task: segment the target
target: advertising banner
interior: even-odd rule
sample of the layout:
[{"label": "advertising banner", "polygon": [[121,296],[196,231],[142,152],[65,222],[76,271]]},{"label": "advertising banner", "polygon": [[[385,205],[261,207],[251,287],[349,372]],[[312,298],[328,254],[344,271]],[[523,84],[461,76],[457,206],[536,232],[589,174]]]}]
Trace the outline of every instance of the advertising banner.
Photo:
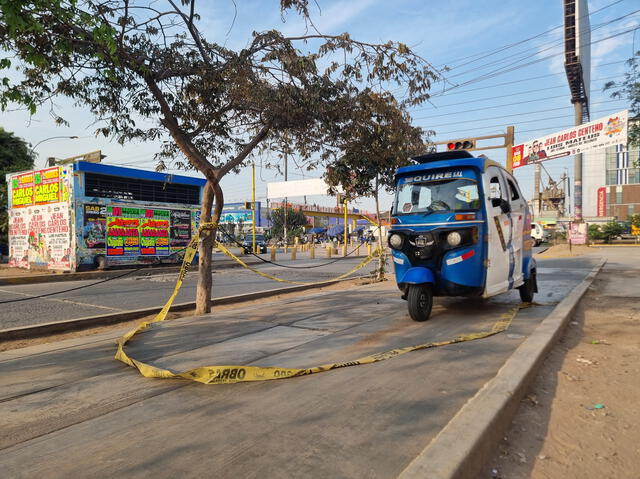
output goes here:
[{"label": "advertising banner", "polygon": [[597,216],[602,217],[606,216],[606,187],[600,187],[597,191]]},{"label": "advertising banner", "polygon": [[290,198],[317,195],[327,195],[329,187],[323,178],[313,178],[315,179],[275,182],[267,183],[267,199]]},{"label": "advertising banner", "polygon": [[520,167],[553,159],[600,149],[619,144],[627,144],[628,110],[623,110],[606,117],[530,141],[513,147],[513,161],[512,165],[514,169]]},{"label": "advertising banner", "polygon": [[166,210],[110,206],[106,207],[106,230],[107,256],[114,257],[119,257],[153,255],[169,255],[169,242],[170,212]]},{"label": "advertising banner", "polygon": [[569,230],[569,239],[570,243],[575,245],[586,244],[587,238],[587,223],[577,223],[571,222]]}]

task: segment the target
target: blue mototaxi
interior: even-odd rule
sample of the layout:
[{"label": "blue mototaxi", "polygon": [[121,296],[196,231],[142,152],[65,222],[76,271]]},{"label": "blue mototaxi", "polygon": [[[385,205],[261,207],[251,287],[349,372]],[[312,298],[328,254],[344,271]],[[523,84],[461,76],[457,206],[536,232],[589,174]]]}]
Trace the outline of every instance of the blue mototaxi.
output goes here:
[{"label": "blue mototaxi", "polygon": [[515,179],[499,164],[483,157],[473,157],[467,150],[424,155],[413,159],[417,164],[398,169],[396,173],[396,193],[392,211],[392,224],[388,239],[392,254],[397,284],[408,304],[409,314],[414,321],[426,321],[430,316],[434,296],[490,297],[518,288],[522,302],[531,302],[537,289],[535,261],[532,257],[531,218],[527,203],[522,194]]}]

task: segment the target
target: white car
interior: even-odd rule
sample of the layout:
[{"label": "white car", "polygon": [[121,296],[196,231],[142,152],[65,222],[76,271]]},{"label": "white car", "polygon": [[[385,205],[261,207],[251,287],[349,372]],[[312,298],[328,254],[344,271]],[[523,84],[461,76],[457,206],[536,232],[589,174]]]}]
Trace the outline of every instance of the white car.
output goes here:
[{"label": "white car", "polygon": [[544,229],[540,224],[536,223],[531,223],[531,236],[534,241],[536,247],[542,243],[548,241],[550,236],[548,232],[544,230]]}]

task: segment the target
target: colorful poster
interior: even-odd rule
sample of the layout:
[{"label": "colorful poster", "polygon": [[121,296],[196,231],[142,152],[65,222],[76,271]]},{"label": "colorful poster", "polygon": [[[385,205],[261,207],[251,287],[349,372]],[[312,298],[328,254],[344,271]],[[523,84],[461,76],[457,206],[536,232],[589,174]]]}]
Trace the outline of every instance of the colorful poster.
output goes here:
[{"label": "colorful poster", "polygon": [[28,253],[29,245],[28,240],[29,236],[28,231],[28,215],[26,209],[9,209],[8,229],[9,241],[9,265],[16,267],[29,268]]},{"label": "colorful poster", "polygon": [[67,270],[71,268],[71,237],[70,232],[69,209],[66,203],[55,203],[40,208],[44,213],[46,224],[46,232],[45,236],[46,246],[46,253],[48,261],[48,269]]},{"label": "colorful poster", "polygon": [[513,154],[512,165],[514,169],[520,167],[548,160],[600,149],[615,145],[627,143],[628,110],[624,110],[608,116],[568,129],[527,142],[513,147]]},{"label": "colorful poster", "polygon": [[11,177],[11,208],[18,208],[37,205],[45,205],[60,202],[69,198],[62,198],[62,174],[60,166],[21,174]]},{"label": "colorful poster", "polygon": [[115,257],[140,256],[161,256],[170,254],[169,247],[170,210],[107,206],[106,226],[107,256]]},{"label": "colorful poster", "polygon": [[106,246],[106,211],[107,207],[99,204],[84,204],[83,207],[84,220],[83,229],[83,235],[84,247],[90,249],[104,249]]},{"label": "colorful poster", "polygon": [[22,174],[11,177],[11,208],[20,208],[33,205],[34,181],[34,172]]},{"label": "colorful poster", "polygon": [[161,210],[147,209],[145,212],[145,218],[141,221],[140,238],[141,245],[140,252],[141,255],[169,255],[169,239],[170,217],[170,212],[166,210]]},{"label": "colorful poster", "polygon": [[47,169],[33,172],[34,180],[34,205],[44,205],[61,201],[60,192],[61,194],[60,182],[61,178],[59,166]]},{"label": "colorful poster", "polygon": [[170,216],[170,246],[172,250],[179,250],[185,248],[190,242],[192,230],[191,229],[191,210],[172,210]]},{"label": "colorful poster", "polygon": [[140,237],[139,233],[140,225],[141,210],[137,208],[119,207],[108,206],[107,209],[106,228],[107,236],[107,256],[123,257],[124,256],[136,256],[140,254]]}]

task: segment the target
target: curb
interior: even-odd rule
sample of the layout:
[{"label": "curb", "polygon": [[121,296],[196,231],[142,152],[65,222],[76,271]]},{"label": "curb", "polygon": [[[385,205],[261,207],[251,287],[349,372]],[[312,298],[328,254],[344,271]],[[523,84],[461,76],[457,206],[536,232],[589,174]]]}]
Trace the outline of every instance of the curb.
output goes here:
[{"label": "curb", "polygon": [[567,297],[563,299],[506,361],[494,378],[487,382],[458,412],[421,453],[403,470],[398,479],[436,478],[441,479],[453,479],[472,478],[477,476],[508,428],[529,385],[534,378],[550,350],[555,344],[579,302],[607,260],[602,259],[579,285],[575,287]]},{"label": "curb", "polygon": [[[98,315],[62,321],[44,323],[20,328],[13,328],[0,330],[0,341],[23,339],[30,339],[48,335],[82,330],[93,327],[110,325],[144,317],[149,315],[156,314],[162,310],[161,306],[100,315]],[[368,278],[367,274],[319,284],[300,285],[218,298],[213,298],[211,303],[212,307],[228,304],[238,303],[285,294],[320,288],[342,282]],[[171,312],[190,310],[195,308],[196,302],[192,301],[173,305],[170,309]]]}]

